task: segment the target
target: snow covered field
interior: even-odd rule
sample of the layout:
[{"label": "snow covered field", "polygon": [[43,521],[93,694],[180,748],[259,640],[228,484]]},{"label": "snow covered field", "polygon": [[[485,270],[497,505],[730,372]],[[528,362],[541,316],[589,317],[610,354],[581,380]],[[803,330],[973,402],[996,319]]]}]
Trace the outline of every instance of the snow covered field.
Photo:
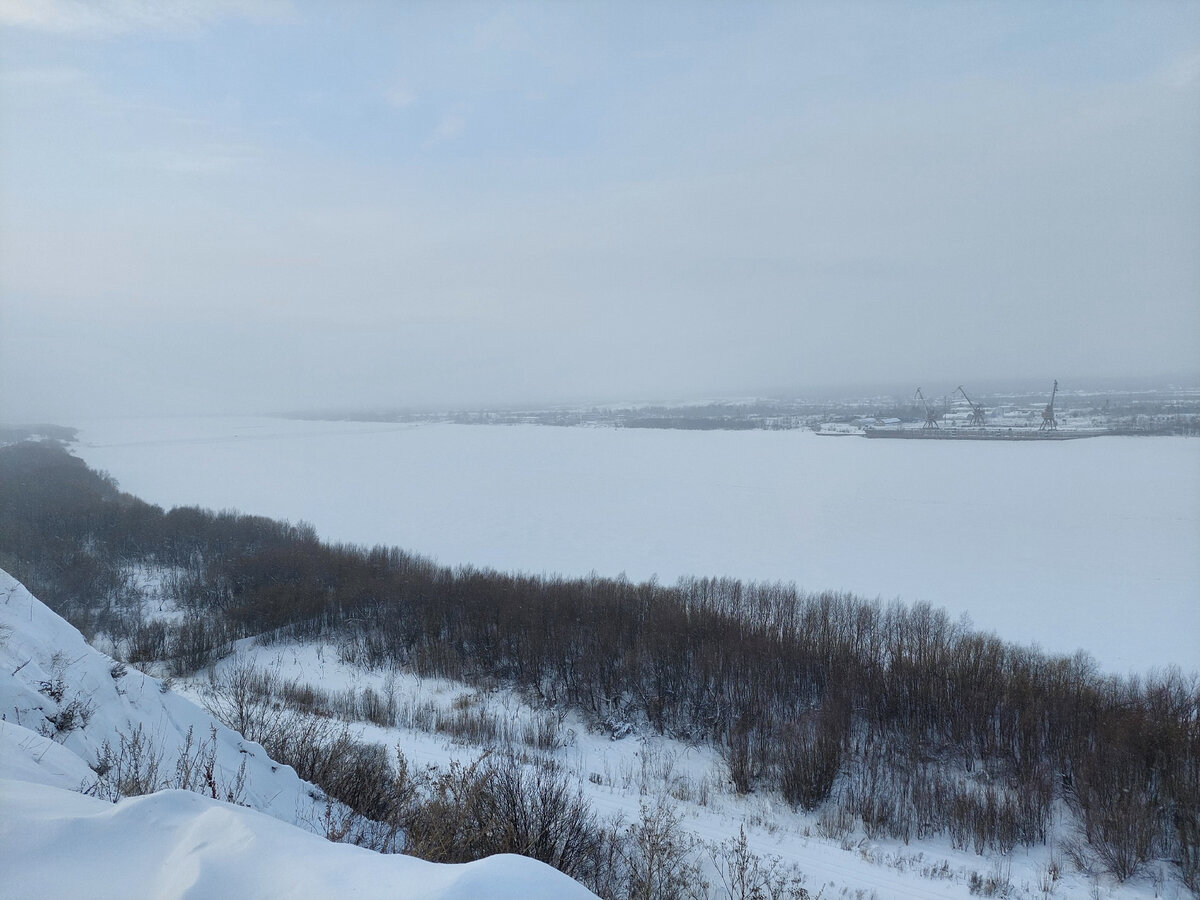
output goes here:
[{"label": "snow covered field", "polygon": [[1046,444],[876,441],[822,438],[807,432],[700,432],[630,429],[305,422],[267,418],[179,418],[84,422],[74,451],[92,466],[110,472],[125,490],[164,506],[193,504],[311,522],[326,540],[399,545],[443,562],[533,572],[616,575],[672,581],[684,574],[796,581],[803,589],[851,591],[869,597],[930,602],[1012,639],[1067,653],[1083,648],[1115,672],[1173,664],[1200,670],[1200,443],[1188,438],[1106,438]]}]

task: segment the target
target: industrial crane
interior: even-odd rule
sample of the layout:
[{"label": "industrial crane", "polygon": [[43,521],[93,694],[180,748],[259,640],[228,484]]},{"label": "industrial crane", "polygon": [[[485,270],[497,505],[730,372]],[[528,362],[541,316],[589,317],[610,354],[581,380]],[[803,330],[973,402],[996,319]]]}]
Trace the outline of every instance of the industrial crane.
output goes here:
[{"label": "industrial crane", "polygon": [[935,428],[939,428],[938,421],[940,414],[931,409],[922,392],[921,388],[918,388],[914,397],[920,399],[924,407],[925,415],[925,421],[922,429]]},{"label": "industrial crane", "polygon": [[964,388],[960,385],[957,390],[964,398],[972,409],[972,425],[982,427],[985,423],[985,410],[980,406],[974,403],[965,392]]},{"label": "industrial crane", "polygon": [[1049,430],[1057,430],[1058,424],[1054,412],[1054,402],[1058,386],[1057,380],[1054,380],[1052,392],[1049,404],[1042,410],[1042,422],[1039,428],[1040,431]]}]

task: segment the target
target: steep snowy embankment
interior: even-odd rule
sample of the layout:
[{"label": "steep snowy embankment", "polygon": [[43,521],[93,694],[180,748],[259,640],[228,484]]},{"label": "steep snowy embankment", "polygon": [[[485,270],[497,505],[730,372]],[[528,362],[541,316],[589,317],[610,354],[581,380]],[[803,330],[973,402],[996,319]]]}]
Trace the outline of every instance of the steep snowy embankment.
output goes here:
[{"label": "steep snowy embankment", "polygon": [[[586,898],[594,895],[554,869],[523,857],[501,856],[459,866],[436,865],[409,857],[380,855],[357,847],[330,843],[293,825],[316,826],[325,803],[319,792],[288,767],[272,762],[260,746],[215,723],[205,711],[162,687],[158,680],[119,665],[87,644],[78,631],[46,607],[6,572],[0,571],[0,864],[7,896],[163,897],[377,897],[446,900],[473,898]],[[239,783],[239,772],[245,764],[242,800],[250,809],[188,791],[170,790],[110,803],[77,792],[96,783],[93,767],[106,745],[115,748],[139,731],[164,775],[174,772],[177,758],[199,742],[213,741],[213,779],[222,792]]]},{"label": "steep snowy embankment", "polygon": [[[7,573],[0,571],[0,709],[5,722],[20,728],[20,740],[7,728],[3,734],[7,752],[13,745],[29,747],[25,756],[37,757],[51,740],[81,760],[88,771],[75,767],[64,773],[45,773],[49,784],[77,789],[96,779],[90,767],[97,762],[105,742],[118,751],[122,735],[131,740],[138,731],[152,756],[161,759],[160,771],[172,772],[191,735],[193,752],[204,742],[212,742],[215,727],[214,783],[224,790],[233,787],[245,762],[243,803],[289,823],[304,825],[318,821],[325,800],[317,789],[298,778],[293,769],[270,761],[263,748],[222,725],[190,701],[166,689],[161,681],[122,665],[88,645],[79,631],[40,602]],[[21,755],[6,752],[0,762],[0,777],[13,777],[13,767],[22,766],[26,776],[31,774]]]}]

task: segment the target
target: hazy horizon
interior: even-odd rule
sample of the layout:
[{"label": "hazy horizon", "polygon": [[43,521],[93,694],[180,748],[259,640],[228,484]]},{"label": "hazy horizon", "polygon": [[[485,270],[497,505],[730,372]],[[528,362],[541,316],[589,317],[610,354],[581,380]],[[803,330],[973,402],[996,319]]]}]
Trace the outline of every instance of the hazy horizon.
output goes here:
[{"label": "hazy horizon", "polygon": [[1034,383],[1200,379],[1200,3],[1012,4],[1008,3],[494,4],[319,4],[302,0],[14,1],[0,7],[0,421],[66,421],[94,415],[268,413],[307,408],[457,408],[682,400],[883,385]]},{"label": "hazy horizon", "polygon": [[[790,385],[758,385],[742,391],[732,390],[705,393],[622,395],[584,395],[456,404],[389,404],[385,402],[357,403],[351,398],[336,403],[247,411],[248,415],[285,416],[319,414],[389,413],[412,414],[450,412],[609,408],[628,406],[681,406],[690,404],[763,401],[831,403],[887,399],[916,402],[913,392],[924,384],[924,392],[932,399],[954,396],[959,382],[946,378],[918,378],[905,382]],[[1172,373],[1163,375],[1136,377],[1111,376],[1052,378],[1015,377],[1007,378],[980,378],[966,385],[972,396],[989,397],[998,395],[1049,396],[1053,382],[1059,381],[1059,396],[1065,400],[1072,393],[1131,393],[1175,390],[1200,392],[1200,373]]]},{"label": "hazy horizon", "polygon": [[[846,402],[862,403],[874,400],[916,403],[914,386],[921,387],[932,402],[957,398],[957,384],[945,379],[918,379],[907,382],[812,385],[759,386],[755,390],[701,393],[552,396],[519,399],[456,403],[390,403],[386,401],[358,402],[352,397],[332,402],[261,408],[213,408],[197,411],[182,409],[102,409],[98,412],[78,410],[66,416],[28,415],[24,417],[0,418],[0,426],[23,426],[42,424],[72,427],[101,420],[208,416],[295,417],[306,418],[393,415],[428,415],[461,413],[599,409],[650,406],[669,408],[708,403],[765,402],[835,404]],[[1011,396],[1031,398],[1048,397],[1054,380],[1058,380],[1060,404],[1068,407],[1072,393],[1091,395],[1111,392],[1117,395],[1174,391],[1200,392],[1200,374],[1175,373],[1170,375],[1137,377],[1102,376],[1091,378],[1046,379],[1024,377],[979,379],[966,386],[975,399]]]}]

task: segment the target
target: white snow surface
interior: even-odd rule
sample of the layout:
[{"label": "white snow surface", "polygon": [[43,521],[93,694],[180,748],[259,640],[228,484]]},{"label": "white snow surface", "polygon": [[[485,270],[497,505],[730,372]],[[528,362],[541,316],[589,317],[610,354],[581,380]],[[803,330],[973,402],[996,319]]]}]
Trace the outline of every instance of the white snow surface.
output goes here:
[{"label": "white snow surface", "polygon": [[1069,654],[1084,648],[1110,671],[1143,671],[1169,664],[1200,670],[1200,442],[1189,438],[1104,437],[1077,441],[1036,443],[833,440],[802,431],[698,432],[637,429],[297,421],[267,418],[116,419],[82,423],[77,455],[116,477],[123,489],[162,506],[197,505],[311,522],[326,540],[395,545],[445,562],[536,573],[654,576],[667,583],[686,575],[793,581],[803,589],[849,591],[872,598],[930,602],[1006,638]]},{"label": "white snow surface", "polygon": [[[165,765],[172,768],[189,726],[203,739],[214,724],[207,713],[172,691],[161,691],[161,682],[132,669],[114,678],[112,660],[86,644],[79,632],[42,604],[7,573],[0,571],[0,868],[4,897],[172,898],[391,898],[395,900],[472,900],[478,898],[541,900],[594,897],[585,888],[546,865],[523,857],[497,856],[466,865],[439,865],[404,856],[386,856],[348,845],[334,844],[291,823],[316,824],[323,804],[314,800],[315,788],[299,779],[291,768],[271,762],[261,747],[218,725],[217,767],[221,784],[230,782],[246,759],[246,808],[186,791],[170,790],[111,803],[77,792],[96,780],[90,765],[105,739],[116,746],[119,733],[140,724],[164,752]],[[86,726],[56,736],[48,718],[76,699],[92,710]],[[62,680],[62,700],[49,696],[41,685]]]},{"label": "white snow surface", "polygon": [[0,862],[7,897],[171,898],[387,898],[391,900],[580,900],[595,896],[563,874],[528,858],[502,855],[463,865],[440,865],[405,856],[380,854],[351,845],[335,844],[253,810],[212,800],[187,791],[165,791],[112,803],[28,781],[0,780],[5,815],[0,823]]}]

